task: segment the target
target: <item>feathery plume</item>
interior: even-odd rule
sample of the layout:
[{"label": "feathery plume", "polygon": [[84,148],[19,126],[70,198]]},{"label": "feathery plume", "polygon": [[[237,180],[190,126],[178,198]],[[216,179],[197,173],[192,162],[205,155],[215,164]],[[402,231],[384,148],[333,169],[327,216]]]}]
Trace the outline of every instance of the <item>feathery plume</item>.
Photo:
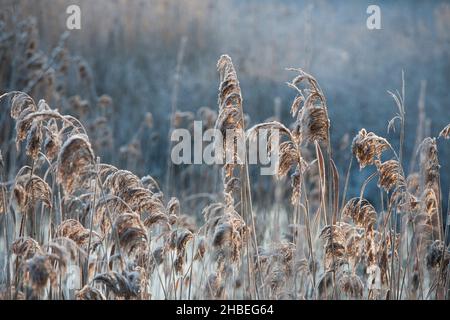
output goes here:
[{"label": "feathery plume", "polygon": [[93,152],[87,136],[82,134],[75,134],[67,139],[64,143],[58,155],[57,164],[57,180],[64,188],[65,192],[72,193],[77,188],[82,185],[83,179],[88,173],[94,163],[94,154]]},{"label": "feathery plume", "polygon": [[372,132],[368,133],[365,129],[361,129],[358,133],[353,140],[352,145],[352,152],[356,157],[360,165],[361,169],[368,165],[374,164],[375,160],[380,158],[383,151],[391,147],[387,140],[376,135]]},{"label": "feathery plume", "polygon": [[443,137],[445,139],[449,139],[450,137],[450,123],[440,131],[439,136],[439,137]]}]

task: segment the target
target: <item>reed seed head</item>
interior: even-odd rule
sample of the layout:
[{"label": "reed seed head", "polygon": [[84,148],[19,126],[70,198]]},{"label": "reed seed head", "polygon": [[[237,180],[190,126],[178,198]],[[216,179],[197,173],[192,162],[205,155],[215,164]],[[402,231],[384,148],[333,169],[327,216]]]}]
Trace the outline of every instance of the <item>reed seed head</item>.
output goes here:
[{"label": "reed seed head", "polygon": [[383,151],[391,147],[387,140],[376,135],[372,132],[368,133],[365,129],[361,129],[358,133],[353,140],[352,145],[352,152],[356,157],[360,165],[360,168],[363,168],[368,165],[374,164],[375,160],[380,158]]}]

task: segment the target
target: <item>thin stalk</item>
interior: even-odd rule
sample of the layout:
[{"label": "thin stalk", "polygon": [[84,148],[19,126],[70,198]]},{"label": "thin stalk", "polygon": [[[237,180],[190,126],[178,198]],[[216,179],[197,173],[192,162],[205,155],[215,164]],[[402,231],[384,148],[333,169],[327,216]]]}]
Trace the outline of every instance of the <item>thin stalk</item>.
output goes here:
[{"label": "thin stalk", "polygon": [[190,269],[189,280],[188,295],[187,299],[190,300],[191,294],[192,277],[193,269],[194,260],[195,246],[195,241],[196,237],[195,236],[193,237],[192,246],[191,262]]},{"label": "thin stalk", "polygon": [[[351,169],[352,167],[353,157],[351,157],[350,160],[347,172],[344,186],[344,190],[342,196],[341,207],[340,211],[341,213],[345,205],[346,197],[348,186],[350,175]],[[339,222],[341,219],[341,214],[339,214]]]},{"label": "thin stalk", "polygon": [[[4,220],[3,218],[4,226],[5,241],[6,259],[6,283],[8,290],[8,298],[11,298],[11,285],[10,262],[10,249],[9,251],[10,246],[9,242],[8,221],[8,207],[6,200],[6,193],[5,188],[2,184],[1,188],[2,190],[2,197],[4,213]],[[3,163],[0,163],[0,176],[3,182],[5,179],[3,168]],[[0,156],[1,158],[1,153]]]},{"label": "thin stalk", "polygon": [[[83,286],[88,282],[89,276],[89,264],[90,252],[92,237],[93,221],[93,217],[95,213],[96,202],[97,188],[97,181],[95,180],[93,181],[94,185],[94,189],[92,207],[90,216],[89,227],[89,235],[87,251],[87,257],[85,263],[82,282]],[[98,165],[100,161],[101,160],[97,157],[95,166],[94,171],[95,169],[96,174],[98,174]]]},{"label": "thin stalk", "polygon": [[446,223],[445,227],[444,238],[442,239],[443,247],[441,254],[442,257],[440,263],[440,270],[438,278],[438,280],[442,279],[446,279],[447,280],[445,284],[444,285],[444,299],[447,295],[448,281],[448,269],[450,269],[449,265],[448,267],[447,265],[447,279],[444,275],[445,271],[445,254],[447,246],[446,244],[449,230],[448,225],[449,227],[449,222],[448,220],[450,216],[450,188],[449,190],[447,202],[447,214]]},{"label": "thin stalk", "polygon": [[[24,235],[24,234],[26,226],[26,218],[29,211],[32,216],[32,208],[30,208],[27,210],[28,212],[24,212],[22,218],[19,233],[19,237],[25,236]],[[33,158],[29,178],[31,182],[31,180],[33,175],[35,162]]]}]

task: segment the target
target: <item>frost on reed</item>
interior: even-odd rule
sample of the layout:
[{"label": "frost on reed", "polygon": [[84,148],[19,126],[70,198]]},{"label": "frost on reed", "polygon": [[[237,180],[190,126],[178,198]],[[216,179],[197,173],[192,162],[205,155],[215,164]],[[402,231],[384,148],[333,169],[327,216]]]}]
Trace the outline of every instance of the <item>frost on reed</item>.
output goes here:
[{"label": "frost on reed", "polygon": [[365,129],[361,129],[358,133],[353,140],[352,145],[352,151],[359,163],[361,169],[368,165],[374,164],[375,159],[380,159],[381,155],[383,151],[389,148],[389,144],[386,139],[379,137],[372,132],[368,133]]},{"label": "frost on reed", "polygon": [[439,137],[443,137],[445,139],[449,139],[450,135],[450,122],[446,127],[445,126],[439,134]]}]

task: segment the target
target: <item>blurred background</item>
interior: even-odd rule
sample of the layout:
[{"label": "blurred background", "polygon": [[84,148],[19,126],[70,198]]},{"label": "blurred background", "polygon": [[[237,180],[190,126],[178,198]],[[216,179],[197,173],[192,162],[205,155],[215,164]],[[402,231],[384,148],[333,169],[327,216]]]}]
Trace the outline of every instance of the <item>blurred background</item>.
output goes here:
[{"label": "blurred background", "polygon": [[[232,56],[241,85],[244,101],[244,110],[252,125],[274,116],[287,125],[293,122],[288,111],[296,93],[285,84],[296,74],[286,71],[286,67],[300,67],[317,78],[328,100],[333,152],[343,182],[351,155],[351,140],[360,129],[364,128],[386,138],[398,149],[399,131],[387,133],[387,123],[398,111],[387,91],[401,90],[403,69],[405,73],[406,103],[406,125],[405,166],[408,172],[416,170],[414,159],[416,142],[428,135],[435,136],[450,121],[450,1],[375,1],[381,9],[381,30],[370,30],[366,28],[367,7],[374,2],[357,0],[272,1],[264,0],[234,1],[194,0],[189,1],[167,0],[79,0],[0,0],[0,94],[13,90],[28,90],[36,101],[44,97],[52,107],[80,117],[87,126],[97,154],[106,162],[135,171],[139,175],[151,174],[164,185],[168,170],[174,170],[172,179],[179,181],[170,193],[183,197],[184,189],[190,193],[217,192],[217,169],[198,166],[173,168],[168,164],[169,128],[189,124],[192,119],[212,120],[217,107],[218,76],[215,64],[222,53]],[[8,167],[9,180],[15,175],[14,168],[27,160],[15,152],[13,123],[3,102],[0,115],[0,146]],[[449,190],[450,152],[448,142],[438,138],[442,190]],[[81,30],[68,31],[66,27],[66,7],[75,3],[81,7]],[[349,195],[358,194],[362,183],[372,170],[360,171],[354,164],[349,182]],[[255,191],[255,197],[271,193],[267,182],[272,178],[262,178],[252,168]],[[376,189],[375,185],[367,188],[369,200]],[[178,111],[176,119],[171,118],[173,108]]]}]

